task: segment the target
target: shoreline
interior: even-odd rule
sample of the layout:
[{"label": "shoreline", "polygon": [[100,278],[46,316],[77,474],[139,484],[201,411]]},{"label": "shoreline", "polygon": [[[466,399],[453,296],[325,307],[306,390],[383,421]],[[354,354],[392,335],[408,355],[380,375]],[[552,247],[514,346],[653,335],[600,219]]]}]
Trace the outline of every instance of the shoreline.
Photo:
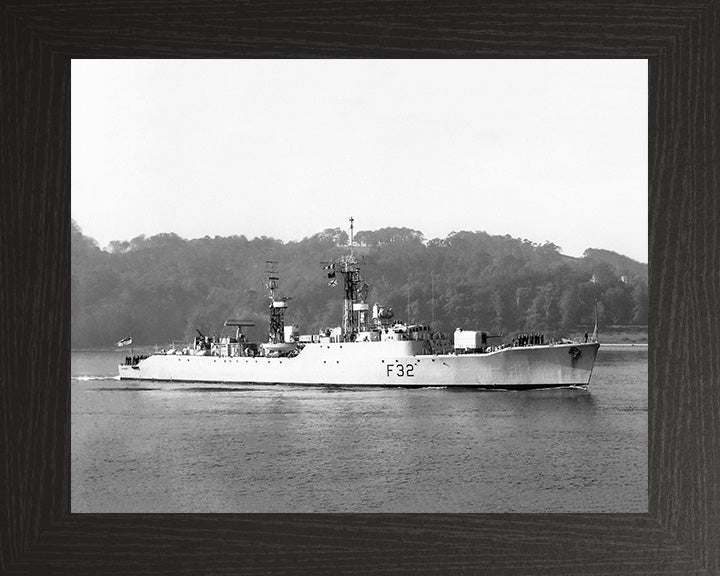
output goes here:
[{"label": "shoreline", "polygon": [[650,343],[644,342],[646,343],[622,343],[608,342],[604,342],[600,340],[601,347],[648,347]]}]

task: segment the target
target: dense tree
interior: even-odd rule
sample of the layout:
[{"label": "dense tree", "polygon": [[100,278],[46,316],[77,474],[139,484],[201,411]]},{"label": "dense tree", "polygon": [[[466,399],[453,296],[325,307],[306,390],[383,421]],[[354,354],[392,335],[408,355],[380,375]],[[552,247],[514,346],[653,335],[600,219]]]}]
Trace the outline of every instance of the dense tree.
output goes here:
[{"label": "dense tree", "polygon": [[[264,284],[268,260],[277,261],[281,278],[279,295],[292,297],[286,323],[299,325],[304,334],[339,325],[342,309],[342,289],[330,286],[321,262],[348,253],[349,235],[342,228],[328,229],[297,242],[286,243],[267,237],[248,239],[244,236],[184,239],[174,234],[136,237],[129,241],[114,241],[103,251],[72,222],[72,343],[74,347],[108,346],[130,333],[138,344],[160,344],[192,337],[197,328],[207,334],[221,333],[224,321],[231,317],[256,322],[251,337],[266,338],[268,297]],[[434,328],[452,332],[456,327],[479,328],[508,336],[520,331],[538,331],[558,335],[585,329],[593,322],[596,299],[603,324],[646,324],[648,312],[647,265],[609,251],[589,248],[582,259],[565,256],[554,243],[539,244],[508,236],[492,236],[484,232],[458,231],[443,239],[426,240],[418,230],[394,227],[356,233],[356,254],[362,258],[361,268],[370,285],[369,304],[376,302],[393,307],[397,319],[428,323],[434,318]]]},{"label": "dense tree", "polygon": [[632,323],[638,325],[648,325],[648,289],[647,284],[637,283],[633,289],[633,314]]},{"label": "dense tree", "polygon": [[627,325],[632,323],[633,309],[632,290],[624,284],[620,283],[610,287],[602,293],[601,299],[609,313],[609,321],[613,324]]}]

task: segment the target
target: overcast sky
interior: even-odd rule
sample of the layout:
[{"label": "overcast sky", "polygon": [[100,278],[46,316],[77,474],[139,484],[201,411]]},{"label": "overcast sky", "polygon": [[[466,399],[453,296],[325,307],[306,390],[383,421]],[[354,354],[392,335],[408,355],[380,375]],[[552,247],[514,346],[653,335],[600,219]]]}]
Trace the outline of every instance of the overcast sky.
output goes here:
[{"label": "overcast sky", "polygon": [[579,257],[587,247],[610,249],[647,263],[647,62],[643,60],[283,60],[72,60],[72,218],[101,244],[169,231],[186,238],[220,235],[270,236],[288,241],[302,239],[326,228],[347,227],[349,215],[355,216],[356,230],[403,226],[422,231],[428,239],[466,229],[557,243],[565,254]]}]

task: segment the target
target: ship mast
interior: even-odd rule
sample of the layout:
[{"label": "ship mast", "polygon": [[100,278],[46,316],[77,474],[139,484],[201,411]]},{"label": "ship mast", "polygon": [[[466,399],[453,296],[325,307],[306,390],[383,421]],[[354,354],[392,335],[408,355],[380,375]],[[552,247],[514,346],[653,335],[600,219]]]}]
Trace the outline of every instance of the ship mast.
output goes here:
[{"label": "ship mast", "polygon": [[353,251],[354,245],[354,240],[353,236],[354,232],[354,218],[351,216],[349,220],[350,224],[350,253],[351,259],[354,255]]},{"label": "ship mast", "polygon": [[354,255],[354,218],[350,216],[350,254],[336,259],[324,266],[328,271],[329,285],[334,286],[337,282],[335,278],[337,273],[341,274],[343,278],[344,302],[343,308],[342,329],[343,336],[352,340],[357,332],[367,329],[368,304],[364,302],[369,290],[369,285],[363,281],[358,262]]},{"label": "ship mast", "polygon": [[265,285],[270,300],[269,343],[284,343],[284,314],[287,307],[287,298],[277,298],[275,291],[277,290],[279,278],[277,274],[277,262],[268,260],[266,263],[266,270],[267,278]]},{"label": "ship mast", "polygon": [[594,329],[592,337],[592,342],[597,342],[598,340],[598,301],[599,300],[595,299],[594,306],[594,312],[595,320]]}]

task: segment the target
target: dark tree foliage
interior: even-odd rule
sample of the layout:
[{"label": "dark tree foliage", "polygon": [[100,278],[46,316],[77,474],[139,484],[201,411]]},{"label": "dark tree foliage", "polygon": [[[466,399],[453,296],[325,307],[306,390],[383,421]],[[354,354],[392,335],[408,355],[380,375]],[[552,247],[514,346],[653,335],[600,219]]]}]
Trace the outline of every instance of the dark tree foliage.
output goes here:
[{"label": "dark tree foliage", "polygon": [[[129,334],[139,346],[189,340],[197,329],[207,335],[228,334],[222,323],[230,317],[255,322],[248,336],[261,340],[266,337],[269,301],[263,284],[268,260],[277,261],[280,274],[280,295],[292,298],[285,323],[300,325],[301,334],[339,325],[342,311],[342,289],[328,286],[327,272],[320,263],[348,253],[349,235],[341,229],[328,229],[300,241],[287,243],[271,238],[221,237],[186,240],[174,234],[136,237],[129,241],[113,241],[104,251],[73,222],[72,229],[72,345],[76,348],[107,347]],[[511,338],[516,332],[537,332],[558,336],[591,328],[597,299],[602,324],[647,325],[648,308],[647,265],[606,250],[588,249],[582,258],[565,257],[554,243],[538,244],[522,239],[468,231],[452,232],[447,238],[426,240],[420,231],[396,227],[355,233],[356,253],[362,260],[362,272],[371,286],[369,301],[393,307],[397,320],[432,324],[437,330],[452,331],[457,327],[479,328]]]}]

